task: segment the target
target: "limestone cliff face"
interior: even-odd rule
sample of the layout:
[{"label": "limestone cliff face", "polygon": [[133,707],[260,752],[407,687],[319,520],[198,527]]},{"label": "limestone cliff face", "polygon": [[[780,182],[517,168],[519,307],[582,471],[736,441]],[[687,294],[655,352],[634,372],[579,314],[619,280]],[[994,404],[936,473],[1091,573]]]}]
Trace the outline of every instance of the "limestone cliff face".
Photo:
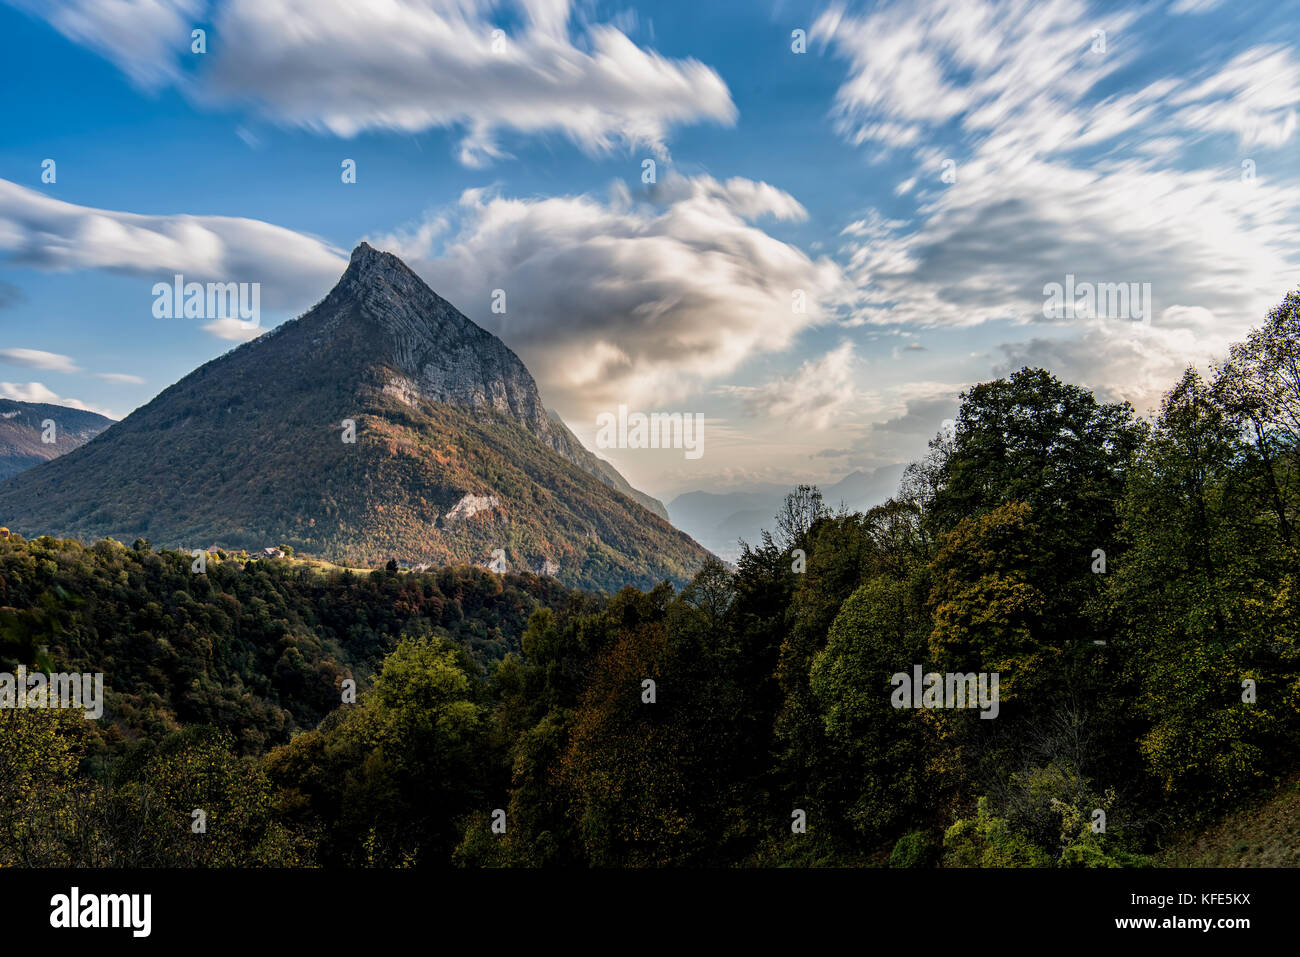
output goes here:
[{"label": "limestone cliff face", "polygon": [[391,384],[400,390],[416,391],[427,399],[472,409],[490,408],[517,421],[550,445],[551,427],[535,381],[518,357],[501,341],[469,320],[448,302],[437,295],[397,257],[363,243],[354,250],[349,267],[319,309],[336,317],[355,309],[362,320],[373,325],[385,338],[385,356],[402,377]]},{"label": "limestone cliff face", "polygon": [[667,510],[658,500],[633,488],[613,466],[591,453],[554,414],[545,408],[535,380],[520,359],[499,339],[478,326],[434,292],[395,255],[378,251],[363,241],[353,252],[348,269],[318,310],[350,321],[353,308],[364,322],[372,323],[385,337],[389,360],[396,373],[382,387],[387,393],[409,402],[415,396],[474,410],[488,408],[513,419],[567,460],[667,521]]}]

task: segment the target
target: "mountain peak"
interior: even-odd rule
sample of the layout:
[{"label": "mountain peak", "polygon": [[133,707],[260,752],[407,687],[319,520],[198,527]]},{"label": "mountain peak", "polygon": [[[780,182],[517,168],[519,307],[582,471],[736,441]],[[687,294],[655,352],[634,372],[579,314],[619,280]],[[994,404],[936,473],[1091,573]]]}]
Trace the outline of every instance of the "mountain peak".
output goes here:
[{"label": "mountain peak", "polygon": [[394,254],[376,249],[363,240],[352,252],[349,265],[338,283],[339,287],[350,288],[360,285],[372,285],[378,282],[393,286],[405,294],[409,294],[423,284],[410,268]]},{"label": "mountain peak", "polygon": [[[0,511],[9,526],[27,531],[177,542],[219,541],[231,547],[259,547],[284,541],[302,552],[369,564],[397,556],[410,562],[483,563],[500,548],[514,567],[555,568],[571,583],[601,589],[687,579],[706,553],[641,505],[645,499],[547,414],[534,379],[513,351],[438,295],[397,257],[362,242],[334,290],[304,315],[205,364],[87,444],[0,482]],[[355,425],[354,441],[340,440],[345,420]],[[111,510],[103,502],[103,487],[116,490]],[[38,432],[26,436],[42,449]]]},{"label": "mountain peak", "polygon": [[393,270],[410,272],[409,267],[397,256],[392,253],[377,249],[363,240],[353,250],[350,257],[349,269],[392,271]]},{"label": "mountain peak", "polygon": [[[304,329],[326,331],[337,355],[342,355],[344,337],[355,336],[353,354],[363,365],[383,367],[384,390],[396,395],[420,395],[429,400],[480,410],[492,409],[516,421],[554,449],[564,442],[554,434],[534,381],[522,362],[499,338],[484,330],[430,288],[409,266],[396,256],[362,242],[352,251],[350,264],[327,298],[303,318]],[[287,348],[294,339],[289,339],[278,344]],[[310,340],[300,344],[310,349]]]}]

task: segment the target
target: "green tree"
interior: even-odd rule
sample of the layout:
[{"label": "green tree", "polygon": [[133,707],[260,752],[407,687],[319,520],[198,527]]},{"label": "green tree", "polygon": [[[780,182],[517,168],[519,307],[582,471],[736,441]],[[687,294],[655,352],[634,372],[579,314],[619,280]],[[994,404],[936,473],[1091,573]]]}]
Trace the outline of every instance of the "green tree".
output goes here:
[{"label": "green tree", "polygon": [[845,818],[858,835],[872,841],[915,819],[927,807],[927,757],[933,736],[926,728],[926,714],[910,709],[896,709],[891,705],[892,676],[899,672],[911,675],[913,666],[928,659],[929,618],[924,609],[924,590],[913,583],[881,576],[860,587],[843,605],[830,628],[827,644],[812,664],[810,684],[823,716],[830,774],[820,782],[819,794],[823,804]]},{"label": "green tree", "polygon": [[318,732],[300,737],[267,757],[268,770],[283,806],[295,811],[301,826],[322,832],[322,853],[327,859],[374,866],[445,865],[462,835],[465,817],[485,808],[485,786],[493,768],[480,686],[473,680],[465,653],[439,638],[404,638],[386,659],[372,689]]},{"label": "green tree", "polygon": [[[1242,434],[1235,419],[1196,372],[1191,369],[1166,398],[1148,454],[1132,478],[1124,506],[1124,530],[1129,550],[1115,577],[1110,599],[1124,627],[1120,640],[1131,682],[1136,686],[1135,707],[1148,723],[1140,747],[1168,802],[1197,803],[1202,811],[1244,794],[1271,774],[1284,741],[1294,741],[1297,710],[1297,611],[1294,600],[1294,562],[1280,535],[1268,492],[1251,478],[1252,466],[1242,458]],[[1255,682],[1256,701],[1243,701],[1245,681]]]}]

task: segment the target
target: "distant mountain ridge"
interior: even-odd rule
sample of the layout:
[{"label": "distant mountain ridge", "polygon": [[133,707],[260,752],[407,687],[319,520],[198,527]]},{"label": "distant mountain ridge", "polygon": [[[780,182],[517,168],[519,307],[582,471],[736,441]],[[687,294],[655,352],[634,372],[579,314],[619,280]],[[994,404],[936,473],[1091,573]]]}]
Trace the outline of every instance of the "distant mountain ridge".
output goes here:
[{"label": "distant mountain ridge", "polygon": [[[770,483],[727,492],[694,491],[680,494],[668,502],[668,511],[674,525],[726,560],[733,562],[740,552],[738,541],[743,540],[752,545],[759,541],[763,529],[772,530],[785,496],[793,488]],[[898,464],[879,467],[871,471],[856,470],[837,482],[821,487],[825,505],[833,511],[843,504],[853,511],[866,511],[895,494],[906,465]]]},{"label": "distant mountain ridge", "polygon": [[[97,413],[53,404],[27,402],[0,398],[0,481],[75,449],[113,424],[113,420]],[[45,442],[46,422],[52,422],[52,443]]]},{"label": "distant mountain ridge", "polygon": [[509,348],[432,291],[398,258],[361,243],[337,285],[311,311],[201,366],[98,438],[64,457],[0,484],[0,518],[23,533],[149,539],[164,545],[248,547],[288,544],[300,551],[349,564],[376,563],[392,557],[414,563],[484,565],[503,560],[507,567],[551,571],[573,585],[608,588],[687,579],[708,553],[648,507],[613,468],[592,454],[545,408],[533,377]]}]

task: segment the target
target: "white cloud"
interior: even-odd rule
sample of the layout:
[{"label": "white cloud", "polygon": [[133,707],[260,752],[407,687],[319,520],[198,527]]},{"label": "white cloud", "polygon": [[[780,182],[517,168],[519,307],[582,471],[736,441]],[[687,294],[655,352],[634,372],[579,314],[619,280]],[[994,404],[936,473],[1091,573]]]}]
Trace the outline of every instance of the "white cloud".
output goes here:
[{"label": "white cloud", "polygon": [[888,219],[884,217],[875,209],[870,209],[864,218],[853,221],[843,228],[840,234],[854,237],[865,240],[872,240],[888,238],[891,234],[907,225],[906,221]]},{"label": "white cloud", "polygon": [[1184,128],[1229,133],[1235,136],[1243,147],[1280,147],[1289,141],[1297,129],[1297,106],[1300,102],[1300,62],[1295,59],[1292,51],[1279,46],[1253,48],[1242,52],[1222,68],[1193,88],[1178,92],[1170,100],[1182,106],[1174,120]]},{"label": "white cloud", "polygon": [[[750,356],[787,350],[803,330],[829,319],[855,295],[840,269],[828,259],[814,260],[751,223],[765,216],[788,219],[807,215],[790,195],[765,183],[672,176],[638,201],[624,188],[615,188],[607,203],[585,195],[537,199],[513,199],[479,190],[466,191],[456,209],[434,211],[428,219],[441,225],[373,239],[372,244],[400,255],[437,291],[478,323],[501,336],[540,378],[546,400],[578,419],[622,401],[641,407],[674,400],[735,370]],[[506,292],[506,314],[494,315],[489,307],[494,288]],[[456,223],[439,246],[443,220]],[[798,291],[806,302],[806,312],[794,311]]]},{"label": "white cloud", "polygon": [[348,263],[343,252],[316,238],[258,220],[228,217],[185,215],[142,215],[75,205],[0,179],[0,250],[12,263],[52,271],[96,269],[147,277],[140,290],[139,307],[142,313],[151,314],[153,281],[171,282],[175,273],[195,282],[259,282],[263,306],[291,312],[303,310],[334,284]]},{"label": "white cloud", "polygon": [[[349,137],[366,130],[420,131],[440,126],[464,129],[460,160],[474,167],[502,155],[495,138],[499,130],[561,133],[592,153],[620,144],[651,149],[661,155],[671,126],[702,121],[732,124],[737,114],[726,85],[715,71],[694,59],[670,59],[639,46],[613,25],[587,23],[567,0],[377,0],[226,0],[214,3],[204,18],[212,24],[206,55],[190,55],[190,30],[204,7],[195,0],[120,0],[111,4],[86,0],[46,0],[26,5],[72,39],[106,55],[137,82],[152,87],[175,81],[194,101],[213,105],[246,104],[273,122]],[[506,12],[519,22],[502,37],[493,36]]]},{"label": "white cloud", "polygon": [[707,175],[690,178],[678,175],[670,175],[653,190],[656,201],[668,204],[699,199],[717,202],[740,218],[752,220],[768,217],[781,221],[805,221],[808,217],[806,209],[790,194],[767,183],[734,177],[722,183]]},{"label": "white cloud", "polygon": [[143,384],[146,380],[138,375],[119,373],[94,373],[95,377],[114,384]]},{"label": "white cloud", "polygon": [[108,411],[74,398],[63,397],[39,382],[18,383],[0,382],[0,397],[25,402],[58,405],[93,412],[112,417]]},{"label": "white cloud", "polygon": [[232,317],[224,317],[204,324],[202,328],[207,332],[223,340],[241,342],[248,341],[257,337],[267,330],[255,321],[245,321]]},{"label": "white cloud", "polygon": [[1090,389],[1105,401],[1129,401],[1140,415],[1157,411],[1163,397],[1189,365],[1206,371],[1213,360],[1222,358],[1228,341],[1241,337],[1234,326],[1227,324],[1203,307],[1170,307],[1150,326],[1111,320],[1084,320],[1077,333],[1065,338],[1034,337],[1001,345],[1004,361],[994,366],[994,373],[1002,376],[1026,365],[1048,368],[1065,380]]},{"label": "white cloud", "polygon": [[[971,326],[1007,319],[1040,324],[1044,286],[1073,274],[1079,282],[1150,282],[1157,313],[1149,330],[1139,332],[1124,322],[1081,323],[1030,334],[1002,348],[1009,363],[1046,362],[1059,374],[1142,404],[1168,387],[1182,365],[1221,350],[1248,330],[1296,283],[1300,250],[1300,188],[1294,162],[1278,149],[1294,142],[1300,87],[1300,58],[1293,47],[1257,43],[1244,49],[1238,37],[1210,38],[1194,62],[1161,48],[1160,24],[1139,22],[1155,10],[1104,11],[1077,0],[994,3],[975,0],[892,3],[861,17],[833,10],[820,17],[811,32],[849,65],[833,114],[844,137],[880,153],[911,152],[916,174],[905,181],[917,212],[906,224],[869,216],[847,227],[849,271],[870,301],[855,321],[912,326]],[[1092,51],[1092,37],[1097,29],[1106,30],[1106,53]],[[942,180],[943,161],[955,159],[956,182]],[[1258,176],[1242,175],[1246,158]]]},{"label": "white cloud", "polygon": [[80,371],[71,357],[45,351],[21,348],[13,349],[0,349],[0,361],[6,364],[48,371],[71,373]]},{"label": "white cloud", "polygon": [[721,392],[741,397],[749,414],[776,418],[801,427],[822,430],[838,425],[854,408],[858,398],[855,382],[857,378],[857,359],[853,343],[847,341],[824,356],[805,362],[792,375],[780,377],[761,386],[723,386]]},{"label": "white cloud", "polygon": [[872,411],[873,445],[885,441],[879,433],[895,433],[921,438],[927,441],[939,432],[945,419],[953,417],[957,409],[959,394],[966,388],[959,384],[931,381],[909,382],[891,390],[887,398],[881,400]]},{"label": "white cloud", "polygon": [[1135,19],[1132,13],[1115,13],[1103,18],[1088,17],[1085,5],[1075,0],[994,3],[987,0],[937,0],[890,3],[866,16],[848,16],[836,7],[823,13],[814,24],[810,35],[830,45],[836,55],[850,61],[850,74],[836,95],[836,114],[839,127],[851,141],[897,148],[921,145],[935,129],[955,120],[968,130],[1000,133],[1012,126],[1017,137],[1059,138],[1059,124],[1040,124],[1060,103],[1074,101],[1126,62],[1122,55],[1087,55],[1093,29],[1119,32]]},{"label": "white cloud", "polygon": [[1192,15],[1208,13],[1220,6],[1223,0],[1174,0],[1169,6],[1169,12],[1176,15],[1192,14]]},{"label": "white cloud", "polygon": [[122,70],[137,84],[148,89],[155,89],[179,78],[178,53],[189,50],[191,32],[201,19],[206,3],[201,0],[8,0],[11,4],[45,19],[68,39],[94,50]]}]

